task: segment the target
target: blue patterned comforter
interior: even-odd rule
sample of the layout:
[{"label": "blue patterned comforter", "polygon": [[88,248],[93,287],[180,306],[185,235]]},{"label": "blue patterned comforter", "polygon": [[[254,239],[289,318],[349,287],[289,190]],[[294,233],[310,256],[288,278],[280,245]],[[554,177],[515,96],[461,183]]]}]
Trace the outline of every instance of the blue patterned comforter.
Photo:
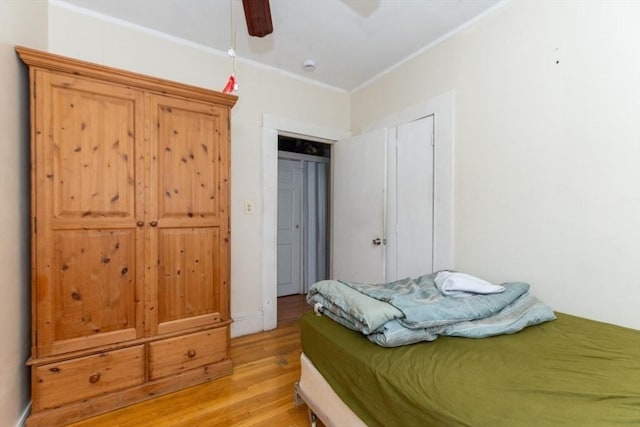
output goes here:
[{"label": "blue patterned comforter", "polygon": [[368,284],[330,280],[321,281],[312,285],[306,300],[320,312],[349,328],[363,333],[371,341],[387,348],[424,341],[433,341],[439,336],[457,336],[473,338],[481,338],[495,335],[516,333],[526,327],[555,319],[553,311],[529,292],[529,285],[521,282],[504,283],[505,292],[493,294],[480,294],[462,298],[443,295],[435,286],[434,280],[437,272],[413,279],[409,278],[384,284]]}]

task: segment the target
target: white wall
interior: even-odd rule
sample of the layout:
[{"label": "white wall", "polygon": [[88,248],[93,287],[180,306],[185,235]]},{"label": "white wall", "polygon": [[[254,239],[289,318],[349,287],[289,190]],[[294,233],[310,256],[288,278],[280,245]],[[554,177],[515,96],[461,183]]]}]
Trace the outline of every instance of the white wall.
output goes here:
[{"label": "white wall", "polygon": [[[333,129],[357,129],[453,89],[455,93],[455,215],[454,268],[474,273],[494,281],[525,280],[532,283],[534,292],[558,310],[640,328],[640,185],[640,2],[631,1],[510,1],[483,19],[350,95],[242,61],[237,65],[241,96],[232,117],[232,316],[258,331],[262,321],[261,271],[261,198],[260,127],[263,112]],[[0,174],[0,270],[3,274],[0,308],[0,425],[16,425],[29,401],[28,372],[24,364],[29,355],[29,328],[28,115],[27,76],[13,49],[16,44],[45,49],[69,56],[213,89],[221,89],[231,71],[230,59],[217,52],[66,7],[46,0],[0,0],[0,158],[4,159]],[[257,213],[251,216],[242,215],[243,200],[253,200]]]},{"label": "white wall", "polygon": [[354,130],[446,91],[455,90],[454,199],[454,268],[473,273],[496,282],[518,280],[530,282],[534,293],[557,310],[640,329],[640,142],[640,1],[539,1],[525,0],[506,2],[482,19],[392,70],[386,75],[352,94],[351,118]]},{"label": "white wall", "polygon": [[2,162],[0,170],[0,270],[2,277],[0,284],[2,292],[0,300],[0,411],[0,426],[16,426],[24,416],[29,400],[29,380],[28,369],[25,363],[30,353],[29,292],[30,287],[29,170],[29,115],[28,72],[15,53],[15,45],[27,45],[46,49],[46,1],[27,1],[0,0],[0,81],[0,158]]},{"label": "white wall", "polygon": [[[262,280],[261,271],[262,226],[260,213],[262,208],[261,141],[262,114],[267,113],[325,127],[346,130],[349,126],[349,94],[288,75],[241,59],[242,52],[238,52],[237,78],[239,83],[238,102],[232,111],[232,223],[231,311],[235,322],[232,326],[232,336],[263,330]],[[49,50],[55,53],[220,91],[232,70],[232,61],[227,55],[147,30],[76,9],[54,1],[49,4]],[[253,215],[243,215],[244,200],[252,201],[256,209]]]}]

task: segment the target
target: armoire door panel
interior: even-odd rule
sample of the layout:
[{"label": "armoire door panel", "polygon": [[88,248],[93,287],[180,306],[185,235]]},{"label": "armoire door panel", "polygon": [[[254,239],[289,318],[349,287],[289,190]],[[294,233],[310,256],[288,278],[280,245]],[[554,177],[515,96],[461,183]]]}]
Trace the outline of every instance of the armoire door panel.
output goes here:
[{"label": "armoire door panel", "polygon": [[149,116],[154,124],[150,129],[150,162],[146,210],[147,232],[149,270],[145,278],[149,290],[146,317],[146,334],[168,333],[212,324],[229,318],[228,297],[229,257],[229,174],[228,113],[223,107],[169,96],[148,95]]},{"label": "armoire door panel", "polygon": [[157,177],[158,220],[169,219],[185,219],[189,220],[213,218],[219,217],[220,202],[220,175],[221,171],[220,130],[225,124],[221,121],[222,111],[214,106],[170,98],[155,98],[158,102],[152,105],[157,118],[157,147],[157,166],[161,172]]},{"label": "armoire door panel", "polygon": [[136,212],[136,171],[135,163],[136,159],[135,144],[137,126],[136,119],[142,104],[142,95],[128,89],[102,85],[92,81],[52,75],[50,79],[50,101],[53,106],[48,121],[52,144],[45,144],[45,161],[50,164],[52,172],[48,177],[51,181],[53,200],[53,218],[75,222],[101,218],[134,220]]},{"label": "armoire door panel", "polygon": [[[199,316],[208,315],[211,321],[220,320],[220,298],[218,294],[217,287],[212,285],[221,281],[220,272],[221,263],[220,244],[220,231],[216,228],[187,228],[183,229],[164,229],[158,230],[158,302],[157,313],[159,325],[186,319],[192,319],[199,323],[195,318]],[[183,320],[180,324],[185,328],[193,326]]]},{"label": "armoire door panel", "polygon": [[70,351],[78,345],[78,340],[84,341],[83,347],[102,344],[135,338],[142,335],[141,317],[136,314],[137,304],[136,274],[138,268],[136,258],[136,229],[120,229],[116,230],[69,230],[55,231],[53,242],[55,248],[52,269],[58,273],[52,279],[50,286],[48,317],[44,312],[39,318],[41,322],[54,326],[48,329],[53,333],[39,336],[40,344],[44,346],[51,344],[52,353]]},{"label": "armoire door panel", "polygon": [[35,107],[36,126],[34,152],[37,165],[35,169],[35,249],[35,305],[38,326],[37,357],[133,339],[143,336],[142,284],[143,232],[135,223],[144,216],[143,193],[144,157],[133,148],[143,140],[143,93],[125,87],[106,85],[90,79],[53,73],[35,72],[35,78],[40,100]]}]

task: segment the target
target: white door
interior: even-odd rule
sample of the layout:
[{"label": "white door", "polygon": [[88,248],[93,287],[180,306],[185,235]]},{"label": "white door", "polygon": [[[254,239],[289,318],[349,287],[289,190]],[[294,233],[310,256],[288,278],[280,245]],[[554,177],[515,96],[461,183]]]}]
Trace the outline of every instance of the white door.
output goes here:
[{"label": "white door", "polygon": [[396,277],[388,277],[389,281],[409,277],[414,277],[433,272],[433,218],[434,174],[433,115],[397,127],[395,168],[396,172],[395,189],[396,195],[395,200],[396,236],[394,248],[396,263]]},{"label": "white door", "polygon": [[278,159],[278,195],[277,218],[277,297],[301,293],[302,276],[301,271],[301,249],[302,235],[301,231],[302,209],[302,161]]},{"label": "white door", "polygon": [[335,143],[332,147],[332,255],[332,278],[367,283],[383,283],[385,278],[385,230],[386,218],[385,214],[386,156],[387,132],[385,128]]}]

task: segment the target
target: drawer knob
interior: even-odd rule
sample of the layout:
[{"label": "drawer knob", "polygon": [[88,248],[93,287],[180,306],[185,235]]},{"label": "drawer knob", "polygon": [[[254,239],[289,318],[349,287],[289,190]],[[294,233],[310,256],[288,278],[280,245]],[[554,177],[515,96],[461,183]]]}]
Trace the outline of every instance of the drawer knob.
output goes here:
[{"label": "drawer knob", "polygon": [[98,371],[97,373],[95,373],[89,377],[89,382],[92,384],[94,384],[98,382],[100,378],[101,375]]},{"label": "drawer knob", "polygon": [[187,353],[187,355],[190,359],[191,358],[195,357],[196,353],[197,352],[193,349],[189,349]]}]

